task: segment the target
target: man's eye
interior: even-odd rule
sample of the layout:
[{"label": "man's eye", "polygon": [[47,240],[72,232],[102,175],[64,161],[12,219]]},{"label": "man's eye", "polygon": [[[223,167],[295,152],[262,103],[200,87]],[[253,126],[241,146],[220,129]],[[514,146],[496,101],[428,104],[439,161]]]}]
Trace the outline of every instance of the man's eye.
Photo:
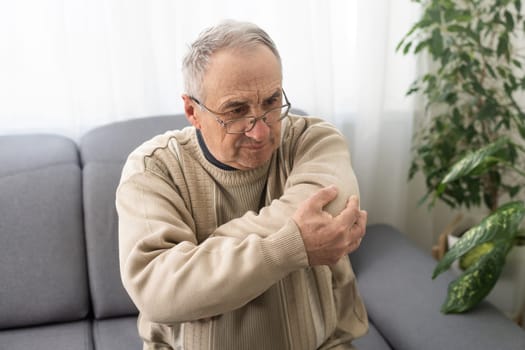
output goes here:
[{"label": "man's eye", "polygon": [[247,106],[239,106],[227,112],[226,115],[230,118],[237,118],[246,116],[249,112],[250,108]]},{"label": "man's eye", "polygon": [[269,109],[272,108],[274,108],[280,106],[280,98],[278,97],[273,97],[265,101],[265,107]]}]

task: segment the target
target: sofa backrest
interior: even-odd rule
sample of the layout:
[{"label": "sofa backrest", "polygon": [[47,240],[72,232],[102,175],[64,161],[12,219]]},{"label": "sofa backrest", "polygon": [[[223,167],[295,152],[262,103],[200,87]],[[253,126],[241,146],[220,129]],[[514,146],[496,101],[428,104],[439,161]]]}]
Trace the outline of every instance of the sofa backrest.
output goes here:
[{"label": "sofa backrest", "polygon": [[142,118],[114,123],[95,129],[85,134],[80,142],[81,161],[83,168],[83,183],[85,227],[89,276],[94,315],[98,319],[136,314],[137,310],[128,296],[122,285],[119,272],[118,249],[117,215],[115,205],[115,192],[120,179],[121,171],[125,161],[130,152],[142,143],[154,136],[165,132],[169,130],[182,128],[189,125],[183,115]]},{"label": "sofa backrest", "polygon": [[74,142],[64,137],[53,135],[13,135],[0,137],[0,329],[35,325],[44,323],[74,321],[86,317],[89,311],[89,299],[82,213],[81,173],[77,148]]}]

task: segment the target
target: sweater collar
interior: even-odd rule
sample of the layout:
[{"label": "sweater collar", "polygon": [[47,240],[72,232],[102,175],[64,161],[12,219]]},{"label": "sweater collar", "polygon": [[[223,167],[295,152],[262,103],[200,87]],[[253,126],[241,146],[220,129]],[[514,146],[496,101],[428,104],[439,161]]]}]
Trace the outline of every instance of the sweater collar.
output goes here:
[{"label": "sweater collar", "polygon": [[234,171],[232,170],[237,170],[237,169],[221,162],[214,157],[209,150],[203,138],[200,130],[196,128],[196,132],[199,145],[205,157],[210,163],[223,170]]}]

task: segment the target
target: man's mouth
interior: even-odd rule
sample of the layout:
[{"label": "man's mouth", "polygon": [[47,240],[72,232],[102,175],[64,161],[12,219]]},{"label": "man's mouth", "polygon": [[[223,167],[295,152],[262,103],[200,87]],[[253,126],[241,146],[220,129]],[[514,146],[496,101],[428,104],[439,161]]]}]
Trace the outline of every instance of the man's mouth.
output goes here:
[{"label": "man's mouth", "polygon": [[251,143],[243,145],[243,147],[252,150],[259,150],[265,148],[267,144],[265,143]]}]

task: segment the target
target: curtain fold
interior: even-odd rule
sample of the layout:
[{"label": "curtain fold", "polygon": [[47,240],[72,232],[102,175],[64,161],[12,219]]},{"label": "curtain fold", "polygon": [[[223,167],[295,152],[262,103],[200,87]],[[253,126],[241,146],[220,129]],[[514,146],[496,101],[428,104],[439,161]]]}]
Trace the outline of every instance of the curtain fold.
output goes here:
[{"label": "curtain fold", "polygon": [[412,101],[403,96],[416,74],[416,62],[414,58],[395,53],[395,46],[417,17],[417,6],[408,0],[297,0],[285,1],[195,0],[191,2],[163,0],[18,0],[0,2],[0,133],[55,132],[77,139],[92,128],[115,121],[139,117],[183,112],[180,95],[183,91],[180,70],[182,58],[188,45],[202,29],[226,18],[252,21],[264,28],[274,38],[283,58],[284,86],[293,106],[333,122],[348,137],[355,169],[360,183],[363,207],[369,211],[370,222],[387,222],[405,231],[408,217],[407,179],[413,112]]}]

